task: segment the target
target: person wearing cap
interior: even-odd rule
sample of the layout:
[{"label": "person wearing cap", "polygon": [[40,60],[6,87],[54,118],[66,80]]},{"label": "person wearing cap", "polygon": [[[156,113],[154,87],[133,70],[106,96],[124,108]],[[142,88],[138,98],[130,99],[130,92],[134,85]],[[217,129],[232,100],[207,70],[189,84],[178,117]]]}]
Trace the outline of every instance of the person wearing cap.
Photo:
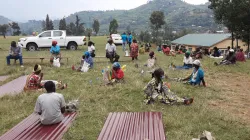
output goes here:
[{"label": "person wearing cap", "polygon": [[93,63],[94,65],[93,60],[93,58],[91,57],[89,52],[87,50],[84,54],[85,57],[84,62],[84,63],[88,63],[90,68],[93,68]]},{"label": "person wearing cap", "polygon": [[200,60],[195,60],[193,63],[194,70],[193,70],[192,74],[188,77],[184,79],[181,80],[184,81],[188,81],[186,82],[192,85],[200,85],[202,82],[203,86],[207,87],[206,86],[206,84],[204,78],[204,72],[201,68],[201,64]]},{"label": "person wearing cap", "polygon": [[149,53],[149,59],[147,60],[147,64],[144,65],[148,67],[148,68],[152,68],[156,66],[156,60],[157,60],[155,56],[155,53],[153,51]]},{"label": "person wearing cap", "polygon": [[124,32],[121,37],[122,37],[122,38],[123,44],[122,42],[123,51],[126,51],[126,44],[128,40],[126,33]]},{"label": "person wearing cap", "polygon": [[236,64],[236,57],[233,49],[231,49],[230,48],[229,53],[226,58],[219,63],[216,62],[214,63],[216,66],[221,65],[225,65]]},{"label": "person wearing cap", "polygon": [[119,81],[123,80],[124,76],[124,72],[122,71],[121,66],[118,62],[114,62],[116,63],[113,63],[112,70],[112,75],[111,80],[112,78],[112,83],[115,82],[121,82]]},{"label": "person wearing cap", "polygon": [[245,53],[244,55],[243,49],[240,49],[239,52],[236,53],[236,61],[242,62],[246,62]]},{"label": "person wearing cap", "polygon": [[116,47],[115,44],[114,44],[112,39],[109,39],[107,44],[106,45],[106,49],[105,47],[106,53],[106,57],[109,58],[111,63],[116,62],[118,62],[120,57],[121,56],[117,55],[116,51]]},{"label": "person wearing cap", "polygon": [[95,45],[94,47],[95,43],[91,41],[89,41],[88,44],[88,51],[90,54],[90,55],[92,58],[95,57]]},{"label": "person wearing cap", "polygon": [[175,93],[171,92],[171,91],[166,84],[166,83],[163,82],[163,79],[165,79],[164,71],[160,68],[154,71],[152,75],[152,79],[144,88],[145,100],[143,101],[147,104],[155,103],[153,102],[158,99],[161,103],[173,105],[171,104],[181,104],[188,105],[192,104],[194,99],[192,98],[182,98],[178,97]]},{"label": "person wearing cap", "polygon": [[188,50],[185,54],[183,61],[184,65],[182,66],[176,66],[176,69],[189,69],[193,67],[193,60],[191,56],[191,54]]},{"label": "person wearing cap", "polygon": [[50,61],[52,65],[54,58],[60,58],[61,60],[60,46],[57,45],[57,41],[52,41],[52,45],[50,50],[51,56]]},{"label": "person wearing cap", "polygon": [[18,44],[14,41],[12,41],[11,44],[9,51],[9,55],[6,57],[7,63],[7,65],[10,65],[10,59],[13,59],[18,60],[19,58],[19,62],[21,66],[22,68],[23,66],[22,51],[22,49],[20,45],[16,45]]}]

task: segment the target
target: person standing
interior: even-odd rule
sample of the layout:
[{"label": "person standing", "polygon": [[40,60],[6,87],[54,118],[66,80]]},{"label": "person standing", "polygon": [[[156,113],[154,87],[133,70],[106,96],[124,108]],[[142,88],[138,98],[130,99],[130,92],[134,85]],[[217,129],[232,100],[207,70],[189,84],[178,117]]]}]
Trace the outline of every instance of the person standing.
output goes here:
[{"label": "person standing", "polygon": [[123,44],[122,43],[123,51],[126,51],[126,44],[128,40],[126,33],[125,32],[122,34],[122,38]]},{"label": "person standing", "polygon": [[129,49],[131,52],[131,46],[133,38],[132,34],[130,33],[129,32],[128,39]]},{"label": "person standing", "polygon": [[107,44],[106,45],[106,49],[105,47],[106,53],[106,57],[109,58],[111,63],[115,62],[119,62],[118,61],[120,57],[121,56],[117,55],[116,51],[116,47],[115,44],[114,44],[112,39],[109,39]]},{"label": "person standing", "polygon": [[16,45],[18,44],[14,41],[12,41],[11,44],[9,51],[9,55],[6,57],[7,63],[7,65],[10,65],[10,59],[14,59],[16,60],[20,59],[19,60],[21,67],[23,67],[22,52],[22,49],[20,45]]},{"label": "person standing", "polygon": [[132,58],[132,61],[136,59],[137,61],[138,57],[139,49],[137,42],[137,40],[135,39],[133,39],[133,42],[130,47],[131,47],[131,51],[130,54]]}]

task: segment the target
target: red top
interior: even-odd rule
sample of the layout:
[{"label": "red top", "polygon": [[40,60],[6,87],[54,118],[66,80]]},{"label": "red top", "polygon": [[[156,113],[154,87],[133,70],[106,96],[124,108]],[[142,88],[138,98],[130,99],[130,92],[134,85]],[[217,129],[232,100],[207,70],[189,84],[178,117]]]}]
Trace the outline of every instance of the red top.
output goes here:
[{"label": "red top", "polygon": [[238,61],[245,62],[246,61],[245,56],[243,52],[238,52],[236,55],[236,60]]},{"label": "red top", "polygon": [[138,52],[139,48],[137,43],[132,43],[131,46],[131,57],[137,57],[138,56]]},{"label": "red top", "polygon": [[113,69],[112,75],[112,79],[123,79],[124,77],[124,72],[120,69],[119,69],[115,71]]},{"label": "red top", "polygon": [[163,46],[162,49],[165,54],[169,54],[170,52],[170,48],[168,47],[164,48]]},{"label": "red top", "polygon": [[39,89],[39,84],[38,86],[41,77],[40,76],[33,73],[29,78],[28,81],[29,79],[28,84],[28,88],[31,89]]}]

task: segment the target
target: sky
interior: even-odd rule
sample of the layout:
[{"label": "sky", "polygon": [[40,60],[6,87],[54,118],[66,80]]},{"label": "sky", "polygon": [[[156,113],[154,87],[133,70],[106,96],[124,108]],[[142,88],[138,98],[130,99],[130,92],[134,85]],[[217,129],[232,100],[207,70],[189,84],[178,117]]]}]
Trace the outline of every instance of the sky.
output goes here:
[{"label": "sky", "polygon": [[[68,16],[76,12],[87,10],[101,10],[128,9],[132,9],[144,4],[146,4],[148,0],[0,0],[1,5],[3,2],[5,6],[1,6],[0,13],[3,16],[15,21],[19,21],[24,22],[28,20],[30,20],[37,19],[35,20],[45,19],[47,13],[48,14],[49,14],[52,19],[59,19],[65,16]],[[191,4],[202,4],[208,1],[209,0],[182,0],[185,1]]]}]

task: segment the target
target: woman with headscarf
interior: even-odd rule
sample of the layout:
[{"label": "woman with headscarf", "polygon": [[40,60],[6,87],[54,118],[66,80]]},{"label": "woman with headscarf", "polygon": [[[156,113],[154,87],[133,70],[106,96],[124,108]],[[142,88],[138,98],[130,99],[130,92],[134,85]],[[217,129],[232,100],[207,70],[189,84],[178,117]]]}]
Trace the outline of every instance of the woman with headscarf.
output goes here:
[{"label": "woman with headscarf", "polygon": [[[40,65],[36,64],[34,67],[34,71],[31,75],[30,74],[27,78],[26,84],[24,88],[25,91],[30,90],[35,90],[42,89],[44,87],[44,83],[45,83],[49,80],[43,80],[43,78],[42,67]],[[57,86],[60,89],[65,89],[67,86],[67,84],[64,84],[63,86],[62,82],[53,81]]]},{"label": "woman with headscarf", "polygon": [[88,63],[90,68],[93,68],[93,63],[94,65],[93,59],[88,51],[87,50],[84,54],[85,57],[84,62],[84,63]]},{"label": "woman with headscarf", "polygon": [[152,75],[152,79],[147,85],[144,89],[145,97],[145,98],[144,102],[147,104],[155,103],[153,102],[158,99],[161,103],[173,105],[171,104],[180,104],[189,105],[193,103],[193,98],[182,98],[178,97],[175,93],[171,92],[170,90],[164,82],[163,84],[163,79],[165,78],[164,71],[160,68],[154,71]]},{"label": "woman with headscarf", "polygon": [[132,61],[139,59],[138,58],[139,48],[137,42],[137,40],[135,39],[133,39],[133,42],[130,47],[131,49],[130,56],[132,57]]},{"label": "woman with headscarf", "polygon": [[50,51],[51,54],[50,63],[53,64],[54,57],[55,58],[57,59],[57,58],[61,59],[60,46],[57,45],[57,41],[52,41],[52,45]]}]

